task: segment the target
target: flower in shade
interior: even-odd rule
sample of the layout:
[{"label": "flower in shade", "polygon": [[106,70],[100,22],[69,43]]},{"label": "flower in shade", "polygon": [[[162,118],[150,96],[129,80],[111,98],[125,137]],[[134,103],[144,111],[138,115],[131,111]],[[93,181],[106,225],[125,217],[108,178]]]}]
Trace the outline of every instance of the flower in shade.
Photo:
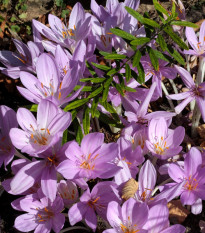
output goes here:
[{"label": "flower in shade", "polygon": [[107,215],[108,222],[109,222],[113,229],[109,229],[102,232],[104,233],[138,233],[136,232],[143,233],[147,233],[148,231],[144,229],[143,228],[145,223],[147,222],[149,211],[147,204],[143,203],[138,203],[135,199],[131,198],[129,199],[123,203],[122,207],[116,202],[114,201],[110,202],[108,206]]},{"label": "flower in shade", "polygon": [[113,160],[118,156],[118,145],[115,143],[111,143],[107,144],[103,143],[104,141],[104,134],[100,133],[90,133],[84,137],[81,143],[80,147],[77,142],[73,141],[69,143],[68,147],[65,153],[68,159],[59,164],[57,171],[63,175],[67,179],[76,179],[81,178],[94,179],[98,177],[104,179],[113,177],[121,168],[116,165]]},{"label": "flower in shade", "polygon": [[205,107],[204,109],[205,101],[205,82],[201,83],[198,87],[194,82],[194,81],[191,76],[190,73],[183,68],[175,65],[175,67],[177,71],[180,75],[182,79],[188,90],[187,91],[182,93],[176,94],[167,95],[167,98],[177,100],[183,100],[179,105],[175,107],[175,112],[178,114],[185,108],[187,104],[194,100],[196,100],[196,102],[201,112],[203,120],[205,121]]},{"label": "flower in shade", "polygon": [[202,169],[202,157],[200,151],[194,147],[192,147],[188,153],[186,155],[184,162],[184,168],[181,167],[176,164],[170,164],[168,169],[168,173],[171,178],[176,182],[174,183],[180,183],[185,182],[185,183],[181,191],[181,196],[180,198],[183,205],[192,205],[192,212],[196,214],[199,214],[202,210],[202,201],[200,200],[205,200],[205,191],[204,193],[205,185],[205,170],[204,166]]},{"label": "flower in shade", "polygon": [[71,121],[71,114],[64,112],[51,102],[48,100],[42,100],[38,106],[37,113],[37,120],[30,111],[24,108],[19,108],[17,112],[17,120],[22,129],[14,128],[10,129],[10,134],[11,140],[14,146],[19,149],[23,152],[31,155],[40,153],[44,151],[50,147],[57,142],[62,135],[64,130],[70,125]]},{"label": "flower in shade", "polygon": [[170,227],[169,226],[169,219],[168,221],[169,215],[169,210],[167,206],[167,201],[164,199],[163,199],[155,205],[150,208],[149,210],[149,214],[148,219],[144,227],[144,228],[148,230],[148,233],[154,233],[158,232],[163,233],[184,233],[186,229],[184,226],[177,224]]},{"label": "flower in shade", "polygon": [[36,195],[29,195],[20,201],[20,206],[23,212],[24,211],[28,213],[24,214],[23,214],[17,217],[14,224],[14,227],[19,230],[23,232],[26,232],[34,230],[34,233],[48,233],[52,230],[56,233],[60,232],[64,225],[65,220],[65,216],[60,212],[63,210],[64,206],[62,199],[60,197],[56,197],[56,198],[52,203],[47,197],[43,197],[39,200]]},{"label": "flower in shade", "polygon": [[107,220],[106,216],[108,203],[112,201],[119,202],[120,202],[120,199],[118,193],[116,189],[116,185],[114,182],[108,181],[104,181],[106,182],[101,182],[95,185],[91,192],[90,192],[89,188],[86,190],[80,198],[80,202],[77,203],[72,206],[69,210],[68,215],[71,226],[83,219],[84,219],[88,226],[94,230],[96,229],[97,225],[97,218],[96,213],[101,217],[106,220]]},{"label": "flower in shade", "polygon": [[167,159],[178,154],[182,149],[182,148],[183,147],[179,146],[182,142],[184,138],[185,132],[184,128],[180,126],[173,130],[169,129],[166,121],[163,117],[158,119],[153,119],[149,122],[148,131],[148,140],[146,140],[146,143],[147,147],[154,157],[155,156],[163,160]]},{"label": "flower in shade", "polygon": [[13,41],[18,51],[18,53],[13,52],[4,50],[0,52],[0,62],[6,66],[6,68],[0,67],[0,71],[1,69],[3,73],[14,79],[20,78],[19,77],[20,71],[36,72],[35,71],[35,64],[37,59],[41,53],[42,52],[37,43],[35,43],[31,41],[28,42],[27,45],[20,41],[16,39],[13,40]]},{"label": "flower in shade", "polygon": [[185,54],[189,54],[192,55],[205,57],[205,20],[201,25],[199,35],[199,40],[198,40],[193,28],[189,27],[186,27],[186,33],[185,31],[186,37],[187,39],[192,48],[192,49],[183,51]]},{"label": "flower in shade", "polygon": [[18,125],[16,117],[16,113],[10,108],[4,105],[1,105],[0,108],[0,168],[3,163],[5,167],[10,163],[13,158],[15,153],[15,149],[11,142],[9,134],[11,128],[18,127]]}]

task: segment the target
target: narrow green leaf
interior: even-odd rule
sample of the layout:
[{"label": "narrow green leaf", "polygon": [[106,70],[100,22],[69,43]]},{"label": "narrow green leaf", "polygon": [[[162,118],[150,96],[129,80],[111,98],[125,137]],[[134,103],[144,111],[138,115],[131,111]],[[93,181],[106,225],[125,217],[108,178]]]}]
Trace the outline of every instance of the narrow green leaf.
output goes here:
[{"label": "narrow green leaf", "polygon": [[110,113],[111,113],[111,114],[113,118],[114,119],[118,122],[120,122],[120,120],[119,116],[113,106],[107,102],[103,102],[101,101],[103,100],[99,99],[100,104]]},{"label": "narrow green leaf", "polygon": [[107,71],[111,69],[112,68],[104,65],[102,65],[98,64],[93,62],[91,62],[92,65],[101,70]]},{"label": "narrow green leaf", "polygon": [[124,96],[124,93],[122,88],[118,83],[114,83],[114,85],[118,92],[123,96]]},{"label": "narrow green leaf", "polygon": [[86,106],[84,111],[83,118],[83,127],[84,133],[85,135],[89,134],[90,126],[90,115],[89,117],[90,110],[88,106]]},{"label": "narrow green leaf", "polygon": [[168,17],[169,17],[169,13],[168,12],[157,0],[153,0],[153,3],[156,10],[164,14]]},{"label": "narrow green leaf", "polygon": [[94,69],[88,61],[86,61],[86,66],[91,74],[93,76],[97,75]]},{"label": "narrow green leaf", "polygon": [[135,38],[135,36],[120,29],[115,28],[111,28],[110,31],[114,34],[122,38],[129,40],[134,40]]},{"label": "narrow green leaf", "polygon": [[76,141],[80,144],[83,138],[83,135],[81,127],[76,117],[73,122],[73,126],[75,131],[76,137]]},{"label": "narrow green leaf", "polygon": [[126,82],[129,82],[131,77],[131,70],[128,64],[126,62],[125,67],[125,72]]},{"label": "narrow green leaf", "polygon": [[166,49],[167,45],[162,35],[160,34],[159,33],[157,40],[157,41],[159,44],[162,50],[162,51],[166,51]]},{"label": "narrow green leaf", "polygon": [[104,84],[104,88],[106,88],[108,85],[109,87],[113,79],[113,77],[111,77],[107,79]]},{"label": "narrow green leaf", "polygon": [[[171,57],[166,54],[161,53],[160,51],[152,49],[154,50],[152,51],[156,54],[154,55],[159,59],[172,63],[174,63],[174,61]],[[167,48],[166,49],[167,51]]]},{"label": "narrow green leaf", "polygon": [[138,74],[133,70],[131,70],[131,75],[138,83],[139,78]]},{"label": "narrow green leaf", "polygon": [[176,5],[174,1],[172,1],[172,15],[175,16],[176,14]]},{"label": "narrow green leaf", "polygon": [[164,31],[170,36],[172,40],[176,43],[182,48],[186,50],[190,49],[188,47],[181,39],[177,34],[173,32],[173,30],[171,26],[167,26],[168,27],[164,28]]},{"label": "narrow green leaf", "polygon": [[172,25],[183,26],[187,27],[198,28],[198,25],[195,24],[187,21],[172,21],[170,24]]},{"label": "narrow green leaf", "polygon": [[129,14],[133,16],[135,18],[142,23],[146,25],[146,24],[152,27],[156,28],[160,28],[160,25],[156,22],[153,20],[146,18],[145,18],[139,13],[134,10],[133,9],[126,6],[125,8]]},{"label": "narrow green leaf", "polygon": [[76,108],[81,106],[88,102],[90,100],[87,98],[83,99],[82,99],[74,101],[66,106],[64,109],[65,112],[69,111]]},{"label": "narrow green leaf", "polygon": [[109,86],[105,87],[105,89],[103,91],[102,100],[103,102],[107,101],[108,94],[109,90]]},{"label": "narrow green leaf", "polygon": [[184,66],[185,64],[185,62],[182,56],[174,49],[169,45],[167,47],[167,52],[179,63]]},{"label": "narrow green leaf", "polygon": [[108,124],[115,127],[120,128],[124,128],[123,124],[117,123],[116,121],[105,114],[101,112],[99,112],[99,120],[105,123],[106,124]]},{"label": "narrow green leaf", "polygon": [[72,118],[72,122],[74,120],[77,115],[77,113],[76,109],[75,109],[71,111]]},{"label": "narrow green leaf", "polygon": [[146,43],[150,42],[150,38],[144,37],[138,37],[140,38],[136,38],[129,43],[134,46],[142,45]]},{"label": "narrow green leaf", "polygon": [[159,62],[156,56],[155,55],[155,54],[152,48],[148,46],[147,47],[148,53],[152,64],[154,69],[157,71],[159,70]]},{"label": "narrow green leaf", "polygon": [[96,96],[102,92],[103,88],[103,86],[100,86],[100,87],[94,90],[87,98],[88,99],[92,98]]},{"label": "narrow green leaf", "polygon": [[106,59],[125,59],[126,57],[126,55],[120,54],[109,54],[104,57]]},{"label": "narrow green leaf", "polygon": [[126,86],[125,89],[126,91],[131,92],[135,92],[137,91],[133,88]]},{"label": "narrow green leaf", "polygon": [[139,63],[142,55],[140,51],[141,50],[137,50],[137,51],[134,56],[133,59],[133,67],[136,67]]},{"label": "narrow green leaf", "polygon": [[111,69],[113,70],[108,71],[107,75],[110,76],[118,72],[117,71],[116,69]]},{"label": "narrow green leaf", "polygon": [[107,79],[105,78],[83,78],[85,79],[80,79],[80,82],[88,82],[89,81],[95,83],[101,83],[105,81]]},{"label": "narrow green leaf", "polygon": [[99,53],[103,56],[109,55],[110,53],[103,51],[99,51]]},{"label": "narrow green leaf", "polygon": [[145,74],[144,69],[141,63],[140,62],[137,64],[138,76],[138,81],[141,85],[142,84],[145,82]]},{"label": "narrow green leaf", "polygon": [[63,132],[62,145],[64,145],[68,140],[68,129],[67,129]]},{"label": "narrow green leaf", "polygon": [[99,96],[95,96],[97,97],[94,97],[92,102],[91,109],[91,115],[93,119],[95,117],[95,113],[98,105],[99,100]]}]

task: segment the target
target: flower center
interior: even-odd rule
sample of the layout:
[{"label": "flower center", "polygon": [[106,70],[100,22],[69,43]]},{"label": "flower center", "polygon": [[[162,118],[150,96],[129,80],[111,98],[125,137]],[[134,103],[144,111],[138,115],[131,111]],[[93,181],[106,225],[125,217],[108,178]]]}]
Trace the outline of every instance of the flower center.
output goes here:
[{"label": "flower center", "polygon": [[30,126],[33,131],[33,132],[30,136],[31,143],[32,142],[36,144],[43,145],[47,145],[48,143],[48,139],[50,135],[50,132],[48,128],[42,128],[39,130],[40,129],[35,130],[33,126],[30,123]]},{"label": "flower center", "polygon": [[[203,54],[205,51],[205,43],[198,42],[197,45],[198,50],[199,54]],[[204,36],[204,40],[205,42],[205,38]]]},{"label": "flower center", "polygon": [[82,157],[83,161],[80,165],[80,169],[81,168],[89,170],[93,170],[95,166],[95,162],[94,164],[95,159],[99,156],[99,154],[95,155],[92,159],[91,157],[91,153],[90,153],[87,158],[87,160],[84,155]]},{"label": "flower center", "polygon": [[131,223],[130,216],[128,216],[128,221],[124,222],[126,223],[121,223],[120,226],[121,231],[124,233],[136,233],[140,231],[140,229],[137,229],[137,224],[134,224],[134,225]]},{"label": "flower center", "polygon": [[54,216],[54,213],[52,211],[45,207],[46,208],[40,209],[37,208],[38,212],[36,216],[36,220],[40,223],[41,222],[45,222]]},{"label": "flower center", "polygon": [[167,144],[163,137],[162,136],[160,140],[158,140],[156,139],[157,142],[154,144],[154,149],[156,153],[157,154],[158,154],[162,155],[166,149],[168,149],[170,148],[165,145]]},{"label": "flower center", "polygon": [[185,183],[184,188],[190,191],[195,190],[196,190],[196,189],[198,185],[197,181],[194,177],[193,179],[192,176],[189,176],[188,180],[186,177],[187,182]]}]

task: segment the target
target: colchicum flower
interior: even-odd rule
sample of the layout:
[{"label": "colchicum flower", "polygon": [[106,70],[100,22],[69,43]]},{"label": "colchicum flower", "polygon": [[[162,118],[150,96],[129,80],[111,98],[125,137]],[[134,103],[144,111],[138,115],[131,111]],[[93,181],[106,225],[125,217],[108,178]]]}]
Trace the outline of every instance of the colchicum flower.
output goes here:
[{"label": "colchicum flower", "polygon": [[177,71],[180,75],[182,79],[188,90],[187,91],[182,93],[176,94],[167,95],[167,99],[168,98],[176,100],[183,100],[179,105],[175,107],[175,112],[178,114],[185,108],[187,104],[194,100],[196,100],[196,102],[201,112],[203,120],[205,121],[205,107],[204,109],[205,103],[205,82],[202,83],[198,86],[196,85],[189,72],[187,71],[183,68],[175,65],[175,67]]},{"label": "colchicum flower", "polygon": [[179,146],[182,142],[184,138],[185,132],[184,128],[180,126],[173,130],[169,129],[166,121],[163,117],[158,119],[153,119],[149,122],[148,131],[148,140],[146,140],[146,143],[147,147],[154,157],[155,156],[163,160],[165,160],[171,157],[176,155],[182,150],[182,146]]}]

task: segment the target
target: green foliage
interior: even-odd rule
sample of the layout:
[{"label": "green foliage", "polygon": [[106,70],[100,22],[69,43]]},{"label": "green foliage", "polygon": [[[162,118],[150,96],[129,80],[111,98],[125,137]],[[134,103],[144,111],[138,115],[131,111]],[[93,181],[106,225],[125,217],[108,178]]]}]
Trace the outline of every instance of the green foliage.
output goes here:
[{"label": "green foliage", "polygon": [[11,30],[17,33],[20,31],[20,27],[17,25],[11,25]]}]

